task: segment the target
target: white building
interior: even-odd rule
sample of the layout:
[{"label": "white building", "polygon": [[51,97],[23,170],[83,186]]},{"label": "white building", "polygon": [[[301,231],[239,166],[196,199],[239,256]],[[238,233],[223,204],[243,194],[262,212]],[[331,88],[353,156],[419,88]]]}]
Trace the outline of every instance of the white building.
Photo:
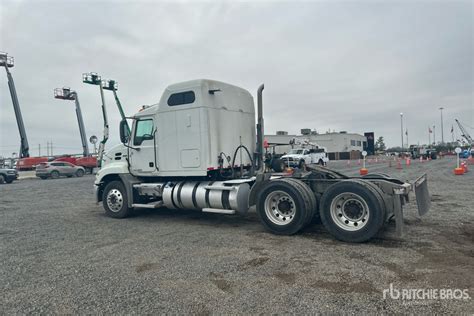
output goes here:
[{"label": "white building", "polygon": [[361,153],[367,145],[367,138],[361,134],[342,132],[336,133],[316,134],[308,133],[304,130],[302,130],[307,135],[289,135],[284,132],[277,132],[277,135],[265,135],[265,139],[268,143],[271,146],[275,145],[275,153],[280,154],[286,153],[293,147],[298,145],[291,145],[290,141],[294,139],[307,140],[312,143],[316,143],[321,147],[325,147],[331,160],[348,159],[358,159]]}]

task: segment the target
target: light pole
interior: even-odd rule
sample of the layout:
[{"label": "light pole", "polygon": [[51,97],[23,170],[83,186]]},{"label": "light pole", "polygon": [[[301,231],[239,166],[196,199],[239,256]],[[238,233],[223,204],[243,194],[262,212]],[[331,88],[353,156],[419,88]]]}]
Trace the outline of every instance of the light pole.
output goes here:
[{"label": "light pole", "polygon": [[433,125],[433,145],[436,145],[436,141],[435,138],[436,140],[435,135],[436,135],[435,132],[435,125]]},{"label": "light pole", "polygon": [[443,120],[443,109],[445,108],[441,107],[439,108],[441,115],[441,135],[442,137],[441,144],[444,144],[444,135]]},{"label": "light pole", "polygon": [[410,148],[408,134],[408,130],[407,128],[405,133],[406,135],[406,142],[407,148]]},{"label": "light pole", "polygon": [[402,150],[404,148],[404,144],[403,129],[403,114],[401,111],[400,115],[401,129],[401,146]]}]

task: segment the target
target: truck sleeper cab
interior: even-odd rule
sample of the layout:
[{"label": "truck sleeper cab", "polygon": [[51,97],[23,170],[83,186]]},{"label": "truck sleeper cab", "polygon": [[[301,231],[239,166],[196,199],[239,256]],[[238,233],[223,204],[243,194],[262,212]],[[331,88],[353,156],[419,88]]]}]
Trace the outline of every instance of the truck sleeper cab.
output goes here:
[{"label": "truck sleeper cab", "polygon": [[206,177],[210,171],[216,170],[220,167],[231,167],[228,157],[233,157],[237,147],[248,149],[243,154],[238,156],[234,162],[248,167],[252,165],[255,148],[255,114],[252,96],[245,90],[231,85],[209,80],[195,80],[173,85],[166,89],[158,104],[147,108],[135,115],[132,130],[129,152],[131,171],[135,176],[174,177]]},{"label": "truck sleeper cab", "polygon": [[110,149],[105,155],[104,164],[97,174],[95,184],[97,202],[102,202],[107,215],[117,218],[126,217],[133,208],[151,208],[190,209],[223,214],[245,214],[251,205],[255,205],[261,222],[271,233],[291,235],[320,219],[328,231],[338,239],[349,242],[363,242],[373,237],[389,219],[395,218],[398,234],[402,232],[402,205],[406,203],[410,192],[415,190],[419,214],[424,215],[430,206],[426,175],[424,175],[411,184],[380,174],[374,174],[361,178],[351,178],[332,170],[312,164],[290,176],[265,172],[263,154],[263,104],[262,100],[263,84],[258,88],[258,103],[257,124],[255,124],[255,113],[252,96],[244,89],[216,81],[202,79],[168,86],[158,104],[144,109],[134,116],[131,134],[127,135],[124,120],[121,124],[120,133],[123,144]]}]

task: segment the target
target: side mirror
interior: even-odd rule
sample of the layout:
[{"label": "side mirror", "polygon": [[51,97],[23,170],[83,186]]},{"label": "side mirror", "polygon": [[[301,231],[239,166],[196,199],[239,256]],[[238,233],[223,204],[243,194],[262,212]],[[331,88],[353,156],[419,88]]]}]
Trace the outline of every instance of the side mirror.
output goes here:
[{"label": "side mirror", "polygon": [[128,142],[130,135],[129,127],[127,122],[126,119],[124,119],[120,121],[119,129],[120,135],[120,139],[123,144],[129,143]]}]

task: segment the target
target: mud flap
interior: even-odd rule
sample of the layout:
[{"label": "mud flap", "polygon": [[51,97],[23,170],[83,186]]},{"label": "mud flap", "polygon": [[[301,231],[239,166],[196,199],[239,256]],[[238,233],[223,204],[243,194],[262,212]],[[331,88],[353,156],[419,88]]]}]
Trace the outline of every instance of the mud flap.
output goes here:
[{"label": "mud flap", "polygon": [[422,216],[426,214],[429,210],[431,205],[431,201],[428,189],[427,180],[427,175],[425,174],[421,176],[414,182],[416,200],[418,208],[418,212],[420,216]]}]

